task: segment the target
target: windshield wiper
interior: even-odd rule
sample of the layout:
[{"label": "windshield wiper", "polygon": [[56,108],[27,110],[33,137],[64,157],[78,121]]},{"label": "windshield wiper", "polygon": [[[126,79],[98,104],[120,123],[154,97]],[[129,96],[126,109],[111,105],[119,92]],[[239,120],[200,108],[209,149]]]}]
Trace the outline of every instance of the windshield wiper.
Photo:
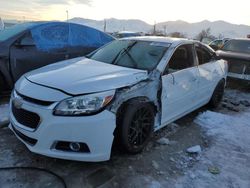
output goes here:
[{"label": "windshield wiper", "polygon": [[115,57],[111,63],[111,64],[115,64],[117,60],[124,52],[124,48],[125,49],[124,47]]},{"label": "windshield wiper", "polygon": [[138,68],[138,65],[134,58],[131,56],[130,52],[126,49],[124,49],[124,51],[128,56],[131,60],[135,68]]},{"label": "windshield wiper", "polygon": [[122,49],[115,57],[111,63],[112,64],[116,64],[118,62],[118,58],[120,57],[125,53],[127,54],[132,61],[136,69],[137,67],[137,63],[131,55],[129,51],[137,42],[138,41],[135,41],[129,45],[125,48]]}]

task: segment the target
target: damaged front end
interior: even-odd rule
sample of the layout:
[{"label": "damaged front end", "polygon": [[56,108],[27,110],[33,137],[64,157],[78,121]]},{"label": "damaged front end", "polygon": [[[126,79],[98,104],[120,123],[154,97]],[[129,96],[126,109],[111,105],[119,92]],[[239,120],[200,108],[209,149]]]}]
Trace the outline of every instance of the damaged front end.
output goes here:
[{"label": "damaged front end", "polygon": [[161,102],[160,98],[161,94],[161,82],[160,75],[161,75],[159,71],[155,69],[155,70],[150,73],[149,74],[148,79],[144,80],[141,81],[136,84],[118,89],[117,89],[115,98],[111,105],[109,106],[109,110],[114,113],[116,114],[118,120],[122,115],[123,109],[130,101],[135,100],[146,103],[150,103],[154,108],[155,112],[155,120],[154,129],[155,129],[160,126],[161,120]]}]

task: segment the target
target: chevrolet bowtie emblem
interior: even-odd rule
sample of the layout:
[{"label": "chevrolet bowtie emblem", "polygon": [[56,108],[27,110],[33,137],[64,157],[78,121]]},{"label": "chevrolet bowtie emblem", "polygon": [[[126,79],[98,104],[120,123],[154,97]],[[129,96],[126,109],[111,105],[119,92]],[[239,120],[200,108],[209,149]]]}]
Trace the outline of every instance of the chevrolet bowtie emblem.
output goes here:
[{"label": "chevrolet bowtie emblem", "polygon": [[21,108],[23,104],[21,100],[17,98],[16,97],[13,101],[13,105],[18,109],[22,109]]}]

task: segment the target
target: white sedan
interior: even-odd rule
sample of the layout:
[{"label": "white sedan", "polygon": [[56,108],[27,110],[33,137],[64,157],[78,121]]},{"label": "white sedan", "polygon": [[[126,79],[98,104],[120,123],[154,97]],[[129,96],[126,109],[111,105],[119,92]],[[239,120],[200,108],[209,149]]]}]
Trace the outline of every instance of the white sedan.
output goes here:
[{"label": "white sedan", "polygon": [[118,140],[122,148],[129,153],[136,153],[141,152],[148,142],[153,132],[158,130],[179,118],[208,103],[214,107],[218,105],[223,96],[227,73],[227,63],[223,60],[219,60],[211,48],[196,41],[161,37],[134,37],[114,41],[96,51],[88,56],[64,61],[41,68],[26,74],[18,80],[12,93],[10,104],[10,128],[19,139],[33,152],[52,157],[72,160],[87,161],[104,161],[110,158],[111,150],[114,137]]}]

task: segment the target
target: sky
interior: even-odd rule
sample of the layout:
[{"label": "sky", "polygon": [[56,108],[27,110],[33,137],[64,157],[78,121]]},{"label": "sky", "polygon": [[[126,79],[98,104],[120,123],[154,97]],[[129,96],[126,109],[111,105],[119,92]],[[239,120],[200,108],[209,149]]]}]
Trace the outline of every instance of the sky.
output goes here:
[{"label": "sky", "polygon": [[67,15],[66,11],[68,11],[69,18],[78,17],[100,20],[109,18],[128,19],[139,19],[151,24],[167,21],[183,20],[192,23],[207,20],[211,21],[222,20],[236,24],[243,24],[250,25],[250,13],[249,9],[250,5],[250,0],[238,0],[236,1],[224,0],[152,0],[79,0],[0,0],[0,18],[5,19],[32,20],[67,20]]}]

